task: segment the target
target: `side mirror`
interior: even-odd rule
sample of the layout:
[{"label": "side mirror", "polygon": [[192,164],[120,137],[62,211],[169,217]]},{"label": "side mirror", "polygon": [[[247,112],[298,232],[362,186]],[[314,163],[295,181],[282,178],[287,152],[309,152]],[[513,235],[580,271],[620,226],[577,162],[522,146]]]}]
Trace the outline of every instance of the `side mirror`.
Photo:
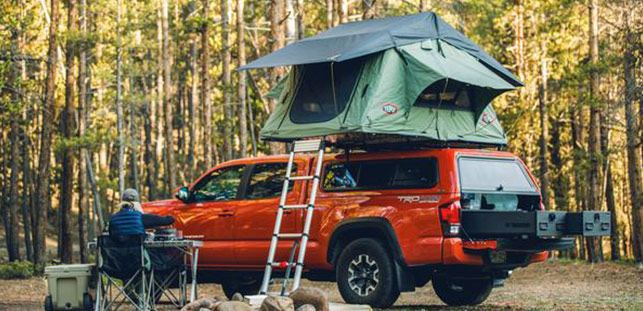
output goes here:
[{"label": "side mirror", "polygon": [[184,202],[188,201],[189,197],[188,187],[181,187],[176,191],[175,196],[178,199]]}]

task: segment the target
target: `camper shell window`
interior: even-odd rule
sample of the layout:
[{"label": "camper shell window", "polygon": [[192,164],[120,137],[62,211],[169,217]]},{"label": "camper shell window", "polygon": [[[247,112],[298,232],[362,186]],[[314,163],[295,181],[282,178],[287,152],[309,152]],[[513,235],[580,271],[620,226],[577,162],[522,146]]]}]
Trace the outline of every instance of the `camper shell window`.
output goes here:
[{"label": "camper shell window", "polygon": [[325,167],[322,183],[322,188],[326,191],[344,191],[378,189],[423,189],[432,188],[437,185],[438,179],[438,167],[436,158],[414,158],[410,159],[404,159],[384,161],[373,160],[371,161],[360,161],[336,162],[328,163]]},{"label": "camper shell window", "polygon": [[328,121],[336,117],[343,112],[351,98],[354,89],[362,66],[363,60],[359,58],[357,59],[332,63],[322,63],[299,66],[301,74],[289,115],[292,122],[296,124],[318,123]]}]

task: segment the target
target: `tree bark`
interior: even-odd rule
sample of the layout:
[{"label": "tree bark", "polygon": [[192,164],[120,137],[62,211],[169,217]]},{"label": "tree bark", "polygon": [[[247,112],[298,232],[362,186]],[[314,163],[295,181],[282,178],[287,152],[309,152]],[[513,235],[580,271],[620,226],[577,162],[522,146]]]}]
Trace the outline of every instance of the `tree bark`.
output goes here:
[{"label": "tree bark", "polygon": [[[283,19],[283,0],[271,0],[270,14],[271,44],[270,51],[275,52],[284,46],[284,28],[281,23]],[[277,84],[283,73],[282,68],[272,68],[270,71],[270,85],[273,86]],[[277,154],[283,152],[283,149],[278,142],[271,142],[269,143],[271,154]],[[277,101],[274,99],[269,99],[269,111],[273,112]]]},{"label": "tree bark", "polygon": [[45,244],[47,221],[47,215],[49,200],[49,186],[52,134],[52,130],[55,113],[55,93],[56,67],[58,64],[57,51],[57,38],[59,11],[59,4],[58,0],[51,0],[51,8],[49,34],[47,72],[46,85],[42,111],[42,122],[40,152],[39,156],[38,177],[35,206],[36,208],[36,214],[34,260],[37,265],[46,261],[46,242]]},{"label": "tree bark", "polygon": [[546,208],[550,208],[549,191],[548,155],[548,148],[547,144],[548,140],[548,131],[547,92],[548,83],[546,42],[544,40],[541,44],[542,55],[541,58],[541,66],[539,92],[539,107],[541,131],[540,142],[540,181],[542,201]]},{"label": "tree bark", "polygon": [[348,22],[348,1],[346,0],[338,0],[339,2],[340,7],[339,8],[339,18],[342,24]]},{"label": "tree bark", "polygon": [[[601,106],[599,97],[600,85],[599,76],[596,67],[599,61],[598,38],[598,9],[597,0],[591,0],[590,7],[590,38],[589,42],[590,48],[590,63],[592,66],[590,73],[590,123],[588,127],[589,178],[588,207],[593,210],[600,210],[600,187],[599,168],[601,167],[600,140],[600,126],[599,122]],[[602,261],[602,255],[598,251],[598,238],[587,238],[588,259],[593,262],[598,262]]]},{"label": "tree bark", "polygon": [[[188,162],[188,178],[190,181],[194,179],[194,175],[197,169],[196,166],[195,152],[197,135],[196,134],[197,121],[196,114],[196,108],[198,100],[198,88],[197,49],[196,42],[197,38],[195,33],[190,33],[190,40],[189,44],[190,52],[190,73],[191,77],[190,88],[190,95],[188,101],[188,111],[189,115],[188,130],[190,138],[188,148],[188,154],[187,158]],[[194,15],[196,10],[196,4],[195,0],[191,0],[188,5],[190,15]]]},{"label": "tree bark", "polygon": [[204,120],[205,127],[203,131],[203,138],[205,165],[207,169],[212,167],[214,157],[213,153],[212,138],[213,133],[212,124],[212,106],[209,93],[210,93],[209,62],[209,46],[208,42],[209,36],[209,0],[203,0],[203,23],[201,27],[201,88],[200,99],[204,112]]},{"label": "tree bark", "polygon": [[[61,216],[60,224],[61,236],[61,261],[64,263],[71,263],[73,259],[73,246],[72,235],[71,212],[73,201],[74,177],[74,172],[75,160],[73,147],[68,144],[63,151],[62,157],[61,198],[60,202]],[[77,54],[76,47],[73,37],[68,37],[66,45],[66,64],[65,101],[65,107],[62,114],[61,128],[62,136],[69,141],[75,136],[74,116],[76,112],[75,98],[76,96],[76,58]],[[67,26],[67,31],[70,32],[77,30],[77,7],[76,0],[67,0],[68,9]]]},{"label": "tree bark", "polygon": [[[239,125],[240,157],[247,157],[247,145],[248,135],[247,131],[246,100],[247,89],[246,80],[246,71],[239,71],[237,90],[239,114]],[[237,0],[237,29],[238,51],[238,67],[242,67],[246,64],[245,47],[245,37],[244,33],[245,29],[244,11],[244,0]]]},{"label": "tree bark", "polygon": [[296,26],[297,40],[299,40],[305,38],[306,27],[305,24],[305,1],[303,0],[296,0],[296,20],[297,28]]},{"label": "tree bark", "polygon": [[625,91],[624,101],[626,121],[628,183],[629,181],[632,221],[632,239],[634,258],[639,263],[643,262],[643,216],[641,215],[643,202],[643,196],[641,172],[640,152],[639,147],[640,142],[638,133],[640,124],[640,120],[638,120],[634,104],[637,96],[637,86],[635,74],[635,63],[634,48],[635,36],[631,31],[629,26],[631,12],[628,11],[624,13],[626,35],[624,53],[624,69]]},{"label": "tree bark", "polygon": [[333,8],[334,4],[334,0],[326,0],[326,25],[328,29],[333,27],[334,25],[334,17],[333,13],[334,9]]},{"label": "tree bark", "polygon": [[176,187],[176,169],[174,157],[174,140],[172,119],[171,88],[171,72],[169,39],[168,0],[162,0],[162,20],[163,42],[163,67],[164,69],[163,94],[165,113],[165,148],[166,164],[165,169],[168,176],[168,193],[171,194]]},{"label": "tree bark", "polygon": [[224,136],[223,143],[225,160],[229,160],[233,159],[233,125],[233,112],[231,100],[232,96],[231,75],[231,52],[230,47],[231,43],[230,36],[230,23],[232,11],[231,12],[230,0],[221,0],[222,30],[222,48],[221,53],[223,61],[222,65],[223,75],[222,85],[223,91],[223,109],[224,115],[223,128]]},{"label": "tree bark", "polygon": [[124,153],[124,149],[123,120],[123,110],[121,98],[122,98],[122,59],[121,36],[120,32],[121,12],[121,1],[117,0],[116,35],[116,63],[117,70],[116,89],[117,123],[117,135],[118,157],[117,163],[118,167],[118,183],[119,195],[122,195],[125,189]]},{"label": "tree bark", "polygon": [[[81,141],[86,133],[87,111],[87,88],[88,84],[87,65],[87,49],[88,45],[87,41],[87,21],[88,17],[87,10],[87,0],[80,0],[79,25],[83,40],[79,56],[78,79],[78,136]],[[79,251],[81,264],[87,262],[87,224],[89,220],[89,205],[88,184],[86,171],[87,169],[87,163],[85,159],[82,155],[85,148],[81,145],[77,153],[79,161],[78,184],[79,203],[78,208],[78,219]]]},{"label": "tree bark", "polygon": [[285,8],[285,38],[286,44],[290,44],[296,40],[296,16],[294,8],[293,0],[284,0]]}]

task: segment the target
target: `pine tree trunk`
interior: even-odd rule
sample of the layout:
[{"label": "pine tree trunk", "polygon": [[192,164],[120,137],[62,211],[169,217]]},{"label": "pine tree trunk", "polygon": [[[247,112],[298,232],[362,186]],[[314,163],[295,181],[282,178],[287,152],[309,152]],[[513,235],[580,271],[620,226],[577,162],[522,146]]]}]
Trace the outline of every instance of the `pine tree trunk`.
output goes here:
[{"label": "pine tree trunk", "polygon": [[639,146],[640,142],[638,132],[640,126],[640,122],[637,118],[634,102],[637,95],[637,85],[635,73],[635,61],[634,50],[635,34],[632,33],[629,27],[631,12],[625,12],[624,15],[626,34],[624,53],[624,67],[625,95],[624,100],[626,123],[627,149],[627,172],[630,191],[631,210],[632,218],[632,247],[635,260],[639,263],[643,262],[643,216],[642,214],[643,196],[640,158],[641,159]]},{"label": "pine tree trunk", "polygon": [[45,244],[47,221],[47,213],[49,205],[49,186],[52,134],[55,111],[56,65],[58,65],[57,50],[57,37],[59,13],[59,4],[58,0],[51,0],[51,8],[49,32],[47,72],[46,85],[42,111],[42,122],[40,152],[39,156],[38,177],[35,206],[36,211],[34,260],[37,265],[46,261],[46,242]]},{"label": "pine tree trunk", "polygon": [[284,0],[285,10],[284,14],[286,19],[285,22],[285,38],[286,44],[290,44],[296,40],[296,19],[294,7],[293,0]]},{"label": "pine tree trunk", "polygon": [[[87,10],[87,0],[81,0],[80,5],[80,10],[79,27],[81,31],[83,40],[79,56],[78,79],[78,137],[82,140],[86,133],[87,111],[87,88],[88,84],[87,65],[87,51],[88,43],[84,41],[87,40],[87,21],[88,17]],[[89,220],[89,199],[87,175],[86,173],[87,167],[87,162],[82,155],[84,149],[81,145],[77,154],[79,159],[78,186],[79,203],[78,220],[79,247],[80,259],[81,263],[87,262],[87,224]]]},{"label": "pine tree trunk", "polygon": [[209,36],[209,0],[203,0],[203,17],[204,21],[201,28],[201,88],[200,99],[204,112],[204,122],[205,126],[203,133],[204,156],[206,169],[210,169],[212,167],[214,158],[212,142],[213,129],[212,128],[212,105],[210,99],[210,89],[209,66],[210,57],[209,56],[209,46],[208,42]]},{"label": "pine tree trunk", "polygon": [[[591,104],[590,109],[590,123],[588,127],[588,134],[589,172],[589,180],[588,207],[593,210],[600,210],[600,180],[599,176],[600,160],[600,126],[599,122],[601,106],[599,93],[600,89],[600,83],[598,73],[593,67],[590,73],[590,100]],[[598,9],[597,0],[591,0],[590,7],[590,63],[595,66],[599,63],[598,39]],[[588,259],[592,262],[598,262],[602,261],[602,255],[598,251],[598,238],[587,238]]]},{"label": "pine tree trunk", "polygon": [[14,116],[11,121],[10,139],[11,141],[9,162],[10,162],[11,173],[9,183],[9,218],[10,232],[8,244],[9,246],[9,260],[12,261],[20,260],[19,245],[19,234],[18,211],[19,207],[18,192],[19,160],[20,160],[19,145],[19,132],[18,117]]},{"label": "pine tree trunk", "polygon": [[547,144],[548,140],[548,130],[547,93],[548,82],[546,42],[544,40],[541,44],[542,53],[541,60],[541,79],[539,87],[539,101],[540,123],[541,128],[540,145],[540,182],[542,198],[542,201],[546,208],[551,208],[549,197],[549,189],[548,158],[548,148]]},{"label": "pine tree trunk", "polygon": [[[246,71],[239,71],[237,90],[239,114],[239,125],[240,157],[247,157],[247,148],[248,132],[247,134],[246,98],[247,89],[246,82]],[[245,47],[245,39],[244,30],[245,26],[244,13],[244,0],[236,0],[237,8],[237,30],[238,50],[237,54],[238,63],[238,67],[242,67],[246,64]]]},{"label": "pine tree trunk", "polygon": [[296,0],[296,25],[297,23],[296,32],[297,34],[296,39],[299,40],[303,39],[306,37],[305,33],[306,31],[305,20],[305,1],[303,0]]},{"label": "pine tree trunk", "polygon": [[346,0],[339,0],[340,7],[338,8],[340,9],[339,13],[339,17],[342,24],[348,22],[348,1]]},{"label": "pine tree trunk", "polygon": [[[191,77],[190,88],[190,95],[188,101],[188,110],[189,116],[188,129],[190,140],[189,140],[187,161],[188,163],[188,180],[192,181],[195,177],[196,167],[195,154],[197,134],[196,133],[197,122],[196,113],[196,107],[198,104],[198,80],[197,57],[196,34],[190,32],[190,40],[189,45],[190,53],[190,73]],[[196,4],[195,0],[191,0],[188,5],[190,15],[194,15],[196,10]]]},{"label": "pine tree trunk", "polygon": [[328,29],[333,27],[334,25],[334,16],[333,14],[334,10],[333,8],[334,4],[334,0],[326,0],[326,25]]},{"label": "pine tree trunk", "polygon": [[168,0],[162,0],[162,20],[163,42],[163,69],[164,76],[163,87],[164,85],[163,93],[165,116],[165,151],[166,163],[165,170],[168,176],[168,194],[172,194],[177,185],[176,180],[176,167],[174,157],[174,140],[172,119],[171,88],[171,72],[169,39]]},{"label": "pine tree trunk", "polygon": [[[61,261],[64,263],[71,263],[73,254],[71,211],[73,200],[75,155],[72,147],[65,147],[62,155],[61,198],[60,202],[61,216],[60,222],[61,238]],[[65,107],[62,114],[61,129],[62,135],[66,140],[71,140],[75,134],[74,117],[76,113],[75,99],[76,95],[76,91],[75,87],[77,82],[75,74],[76,68],[76,52],[74,39],[68,38],[66,46],[66,60]],[[68,0],[67,3],[68,8],[67,31],[75,31],[77,28],[77,9],[76,0]]]},{"label": "pine tree trunk", "polygon": [[[271,43],[270,51],[275,52],[284,46],[284,28],[281,23],[283,19],[283,7],[284,5],[283,0],[271,0],[270,13]],[[282,70],[279,68],[272,68],[270,71],[270,85],[273,86],[277,84],[282,75]],[[272,154],[278,154],[283,152],[282,146],[276,142],[270,142],[269,145]],[[269,111],[273,112],[277,101],[274,99],[269,99]]]},{"label": "pine tree trunk", "polygon": [[223,108],[224,116],[223,127],[224,137],[223,141],[224,151],[224,159],[229,160],[233,159],[233,134],[232,130],[233,126],[233,112],[231,100],[232,96],[231,75],[231,54],[230,47],[231,43],[230,38],[230,21],[232,13],[229,0],[221,0],[222,30],[222,48],[221,53],[223,61],[222,65],[223,69],[223,79],[222,83],[223,93]]}]

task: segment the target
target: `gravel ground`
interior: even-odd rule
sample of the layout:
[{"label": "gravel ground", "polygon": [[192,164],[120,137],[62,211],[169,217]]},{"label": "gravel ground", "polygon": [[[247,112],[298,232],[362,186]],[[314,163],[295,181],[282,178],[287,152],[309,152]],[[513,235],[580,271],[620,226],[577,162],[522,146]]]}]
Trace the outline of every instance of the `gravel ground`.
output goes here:
[{"label": "gravel ground", "polygon": [[[474,307],[446,307],[435,295],[430,284],[412,293],[403,293],[391,310],[411,311],[464,310],[493,311],[559,310],[564,311],[583,310],[614,310],[643,311],[643,269],[631,265],[608,263],[590,265],[583,263],[554,261],[516,270],[504,287],[495,289],[485,303]],[[0,280],[0,310],[16,311],[41,310],[46,288],[45,281],[39,277],[26,280]],[[331,301],[342,302],[341,298],[334,283],[305,283],[304,286],[316,286],[328,291]],[[219,286],[207,284],[200,287],[200,296],[204,297],[222,293]],[[165,310],[176,310],[170,307]]]}]

